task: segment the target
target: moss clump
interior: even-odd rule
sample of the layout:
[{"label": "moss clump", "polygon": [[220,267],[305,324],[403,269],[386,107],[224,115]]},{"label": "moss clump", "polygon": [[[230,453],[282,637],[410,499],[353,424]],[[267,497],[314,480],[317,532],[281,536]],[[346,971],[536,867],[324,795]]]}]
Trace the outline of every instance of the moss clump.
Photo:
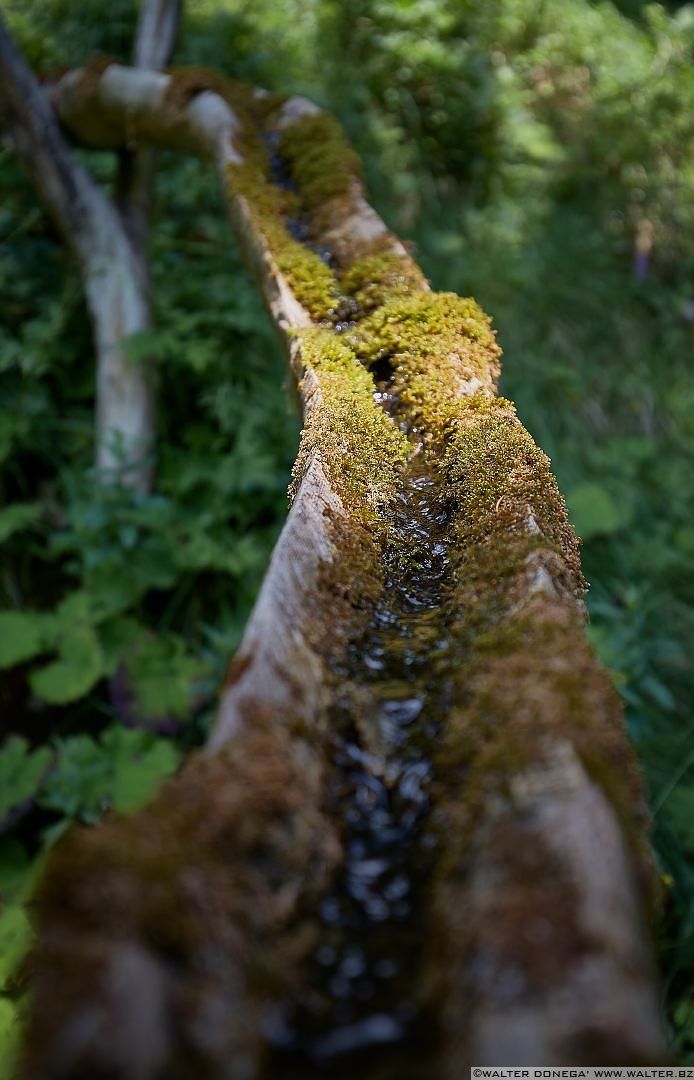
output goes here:
[{"label": "moss clump", "polygon": [[[495,399],[479,394],[458,403],[450,415],[450,437],[443,463],[445,482],[453,494],[457,508],[455,523],[456,540],[461,550],[476,558],[479,549],[499,544],[509,549],[519,540],[535,549],[541,544],[550,544],[560,554],[572,578],[574,594],[580,594],[585,584],[580,569],[578,542],[568,520],[566,506],[550,467],[550,461],[517,419],[513,405],[504,399]],[[503,573],[503,559],[497,558],[497,574]]]},{"label": "moss clump", "polygon": [[357,350],[359,357],[368,361],[387,356],[419,352],[430,356],[440,353],[445,344],[455,346],[459,338],[491,350],[495,358],[499,355],[489,318],[473,299],[460,297],[452,293],[423,293],[412,297],[393,300],[382,307],[360,326]]},{"label": "moss clump", "polygon": [[332,116],[322,113],[303,117],[290,125],[282,133],[279,145],[279,152],[289,163],[292,176],[298,187],[303,206],[309,211],[314,210],[331,200],[347,194],[355,181],[361,182],[362,171],[359,157],[348,142],[340,125]]},{"label": "moss clump", "polygon": [[643,782],[622,718],[622,707],[608,674],[598,662],[575,613],[562,599],[537,593],[519,609],[512,608],[474,651],[464,671],[465,704],[452,712],[437,757],[439,775],[446,778],[439,795],[456,820],[456,829],[446,828],[449,838],[442,875],[461,872],[453,869],[466,864],[468,849],[482,815],[496,795],[513,800],[513,781],[529,769],[541,769],[557,749],[569,743],[588,775],[600,786],[614,808],[635,855],[647,893],[653,894],[652,860],[645,840],[646,814]]},{"label": "moss clump", "polygon": [[388,301],[365,318],[350,336],[350,343],[361,360],[367,364],[388,358],[394,370],[393,389],[398,396],[403,419],[428,440],[443,447],[454,407],[463,395],[482,387],[492,394],[498,376],[500,351],[488,318],[473,299],[460,298],[454,294],[422,292]]},{"label": "moss clump", "polygon": [[[248,702],[244,737],[216,754],[194,755],[178,778],[166,784],[153,804],[133,818],[113,818],[97,829],[73,830],[56,848],[34,902],[41,936],[29,964],[32,983],[32,1014],[25,1046],[26,1075],[102,1076],[138,1074],[153,1048],[152,1075],[224,1075],[233,1059],[245,1075],[255,1075],[262,1050],[261,1010],[297,986],[299,957],[307,950],[306,923],[294,922],[298,904],[311,911],[340,855],[335,833],[322,811],[327,753],[320,731],[313,730],[311,744],[299,737],[293,716],[274,716]],[[123,1043],[123,1031],[132,1034],[132,1045]],[[94,1015],[107,1018],[94,1028]]]},{"label": "moss clump", "polygon": [[292,239],[282,240],[278,234],[276,240],[276,259],[279,267],[287,279],[296,297],[314,319],[322,321],[332,318],[339,305],[340,299],[336,288],[333,274],[320,257]]},{"label": "moss clump", "polygon": [[394,495],[406,457],[408,444],[404,435],[374,400],[375,384],[372,376],[359,362],[347,345],[328,330],[310,330],[301,333],[301,354],[308,378],[315,375],[319,399],[311,406],[294,472],[294,485],[298,485],[309,458],[315,454],[319,457],[334,489],[356,520],[381,536],[386,528],[384,512]]},{"label": "moss clump", "polygon": [[616,810],[648,887],[652,864],[644,838],[643,786],[623,723],[621,704],[608,676],[586,641],[579,601],[584,588],[577,542],[548,459],[521,425],[510,402],[480,393],[459,401],[449,410],[447,448],[441,464],[441,480],[455,507],[452,524],[456,556],[451,590],[446,602],[448,624],[462,659],[455,674],[457,707],[451,711],[437,758],[442,785],[439,797],[446,810],[448,840],[441,874],[459,877],[481,817],[497,797],[513,799],[513,780],[529,769],[539,769],[556,748],[569,743],[588,774],[600,785]]},{"label": "moss clump", "polygon": [[228,166],[228,182],[233,193],[244,198],[254,219],[255,226],[262,235],[276,262],[298,300],[315,321],[330,319],[339,304],[339,296],[333,273],[317,254],[292,238],[285,225],[286,219],[298,213],[299,207],[296,195],[272,183],[268,177],[267,154],[257,132],[267,115],[278,107],[284,99],[275,95],[259,96],[248,86],[202,68],[170,69],[171,80],[163,103],[167,109],[179,112],[199,93],[209,90],[217,93],[230,105],[240,125],[234,140],[236,148],[243,158],[243,163]]},{"label": "moss clump", "polygon": [[427,283],[421,271],[409,256],[388,252],[382,252],[367,255],[353,262],[340,278],[340,286],[345,294],[354,298],[363,314],[367,314],[389,301],[405,298],[412,293],[426,289]]},{"label": "moss clump", "polygon": [[334,275],[318,255],[291,237],[284,223],[287,216],[296,211],[295,196],[270,182],[254,159],[243,164],[228,166],[229,183],[235,195],[240,195],[246,200],[257,228],[264,238],[279,269],[286,278],[297,299],[316,321],[328,320],[338,308],[340,299]]}]

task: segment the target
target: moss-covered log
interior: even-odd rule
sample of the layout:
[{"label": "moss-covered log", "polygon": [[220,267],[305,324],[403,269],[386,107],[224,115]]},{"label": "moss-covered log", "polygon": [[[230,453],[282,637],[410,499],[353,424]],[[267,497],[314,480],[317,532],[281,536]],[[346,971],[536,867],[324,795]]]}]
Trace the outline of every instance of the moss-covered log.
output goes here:
[{"label": "moss-covered log", "polygon": [[[311,1075],[327,1063],[355,1076],[355,1048],[369,1052],[357,1068],[384,1076],[457,1076],[466,1063],[656,1062],[664,1053],[647,927],[653,875],[646,839],[642,790],[614,691],[586,642],[577,544],[547,460],[496,391],[500,353],[488,319],[472,300],[432,292],[414,262],[365,200],[358,160],[333,120],[302,99],[279,99],[198,70],[151,75],[102,62],[66,76],[54,90],[55,107],[74,138],[115,149],[132,138],[201,151],[216,160],[239,238],[287,351],[303,400],[305,423],[288,519],[224,691],[211,743],[143,814],[70,836],[58,847],[38,896],[39,943],[32,958],[34,1003],[26,1056],[26,1077],[99,1077]],[[417,1042],[417,1023],[400,1011],[339,1010],[314,980],[317,962],[341,949],[354,960],[353,937],[371,917],[386,937],[393,919],[422,942],[409,948],[407,998],[438,1034],[412,1065],[397,1049],[405,1037]],[[413,849],[397,887],[417,898],[403,908],[390,877],[379,895],[383,846],[376,827],[357,823],[378,816]],[[351,895],[351,923],[339,924],[342,882]],[[369,1056],[377,1044],[391,1045],[385,1056]]]}]

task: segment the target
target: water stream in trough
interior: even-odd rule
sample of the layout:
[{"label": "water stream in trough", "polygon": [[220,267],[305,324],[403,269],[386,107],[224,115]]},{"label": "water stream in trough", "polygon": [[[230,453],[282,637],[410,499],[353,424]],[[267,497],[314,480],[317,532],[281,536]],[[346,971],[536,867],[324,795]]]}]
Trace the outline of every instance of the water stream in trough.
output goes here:
[{"label": "water stream in trough", "polygon": [[[449,567],[448,532],[449,514],[444,494],[428,468],[420,446],[413,440],[411,455],[395,505],[389,539],[383,554],[384,588],[362,637],[351,645],[343,665],[334,672],[339,690],[329,719],[334,758],[329,810],[340,826],[346,861],[319,909],[320,939],[305,975],[311,997],[297,1004],[276,1042],[278,1067],[271,1075],[286,1077],[332,1076],[337,1077],[425,1075],[432,1034],[417,1004],[424,898],[437,840],[429,822],[432,749],[450,692],[446,674],[449,644],[441,615]],[[382,381],[375,397],[397,420],[397,404]]]},{"label": "water stream in trough", "polygon": [[[438,841],[431,826],[429,793],[433,746],[450,701],[450,644],[442,616],[449,572],[449,510],[444,493],[415,433],[410,433],[411,453],[396,500],[382,562],[385,586],[361,638],[352,642],[341,665],[333,670],[337,691],[328,724],[332,743],[332,770],[328,810],[339,826],[345,856],[343,865],[318,911],[318,941],[304,973],[307,994],[270,1019],[267,1034],[273,1050],[268,1074],[279,1080],[308,1080],[328,1075],[338,1080],[426,1077],[430,1072],[434,1035],[419,1005],[420,946],[424,930],[425,895]],[[375,400],[399,424],[398,401],[391,391],[388,365],[377,373]],[[277,136],[266,137],[270,171],[277,185],[295,191],[289,172],[277,149]],[[329,251],[312,243],[306,222],[300,217],[287,221],[289,233],[333,266]]]}]

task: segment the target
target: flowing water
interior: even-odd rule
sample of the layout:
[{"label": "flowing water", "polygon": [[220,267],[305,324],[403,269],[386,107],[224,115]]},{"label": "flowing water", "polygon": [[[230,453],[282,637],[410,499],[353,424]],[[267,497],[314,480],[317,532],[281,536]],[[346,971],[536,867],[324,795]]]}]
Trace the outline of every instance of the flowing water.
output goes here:
[{"label": "flowing water", "polygon": [[[305,996],[268,1017],[267,1036],[274,1049],[269,1074],[283,1080],[307,1080],[328,1075],[335,1078],[424,1078],[430,1073],[434,1033],[420,1006],[420,943],[424,935],[425,897],[438,843],[431,822],[429,791],[433,746],[450,703],[449,646],[443,614],[449,573],[449,506],[418,440],[411,434],[411,452],[392,514],[389,537],[382,556],[384,588],[361,638],[351,643],[343,663],[333,671],[337,691],[328,724],[332,743],[332,764],[328,811],[340,829],[345,862],[317,911],[305,913],[318,925],[318,941],[304,971]],[[376,374],[376,402],[399,424],[398,401],[391,392],[388,364]],[[266,137],[271,174],[279,186],[296,191],[286,164],[277,151],[277,136]],[[299,216],[286,222],[290,234],[333,266],[331,252],[312,242],[306,221]],[[346,319],[352,318],[349,298],[345,298]],[[336,324],[337,333],[351,324]]]},{"label": "flowing water", "polygon": [[[329,720],[334,756],[329,812],[340,825],[345,856],[342,870],[319,909],[320,939],[305,974],[311,997],[294,1005],[275,1034],[278,1069],[271,1074],[286,1077],[377,1075],[390,1076],[426,1075],[426,1062],[431,1059],[431,1033],[418,1005],[420,954],[427,883],[435,854],[436,836],[431,828],[429,795],[432,750],[450,693],[446,672],[449,648],[442,611],[449,569],[448,506],[419,446],[415,442],[394,509],[389,539],[383,554],[384,588],[362,637],[350,646],[345,662],[334,672],[339,691]],[[397,420],[397,404],[382,381],[375,397]]]}]

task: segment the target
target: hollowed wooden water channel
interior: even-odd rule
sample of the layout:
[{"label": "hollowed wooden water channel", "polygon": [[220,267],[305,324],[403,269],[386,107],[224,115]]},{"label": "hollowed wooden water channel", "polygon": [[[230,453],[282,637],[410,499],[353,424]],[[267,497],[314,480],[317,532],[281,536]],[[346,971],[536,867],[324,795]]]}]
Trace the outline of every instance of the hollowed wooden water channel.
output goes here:
[{"label": "hollowed wooden water channel", "polygon": [[[328,811],[339,826],[345,855],[343,868],[319,907],[319,940],[305,972],[306,997],[287,1005],[272,1034],[277,1053],[271,1076],[423,1076],[433,1054],[433,1026],[421,1009],[420,953],[425,932],[427,886],[436,853],[437,838],[431,819],[429,789],[432,778],[432,751],[451,693],[446,675],[450,646],[442,616],[449,572],[448,507],[419,443],[413,437],[410,458],[394,508],[388,541],[383,552],[384,592],[372,611],[364,636],[350,644],[345,661],[333,671],[338,689],[329,720],[333,759]],[[397,404],[382,381],[375,397],[397,421]]]},{"label": "hollowed wooden water channel", "polygon": [[[431,811],[432,751],[450,703],[451,689],[447,674],[451,650],[444,613],[449,581],[449,506],[417,432],[408,432],[411,448],[389,524],[388,540],[381,555],[384,587],[361,638],[351,642],[341,663],[333,668],[336,692],[328,720],[332,754],[328,812],[339,828],[344,855],[342,868],[316,912],[306,913],[318,927],[318,939],[304,970],[305,993],[268,1017],[267,1035],[273,1051],[268,1074],[282,1080],[327,1076],[336,1077],[422,1078],[432,1073],[436,1038],[433,1019],[422,1009],[421,959],[426,933],[426,895],[438,843]],[[401,428],[398,399],[389,388],[392,372],[387,361],[377,367],[375,400]],[[272,177],[280,187],[295,189],[274,137],[266,140]],[[299,217],[286,222],[291,235],[334,266],[330,251],[312,242],[306,221]],[[338,334],[352,324],[343,321],[334,326]]]}]

